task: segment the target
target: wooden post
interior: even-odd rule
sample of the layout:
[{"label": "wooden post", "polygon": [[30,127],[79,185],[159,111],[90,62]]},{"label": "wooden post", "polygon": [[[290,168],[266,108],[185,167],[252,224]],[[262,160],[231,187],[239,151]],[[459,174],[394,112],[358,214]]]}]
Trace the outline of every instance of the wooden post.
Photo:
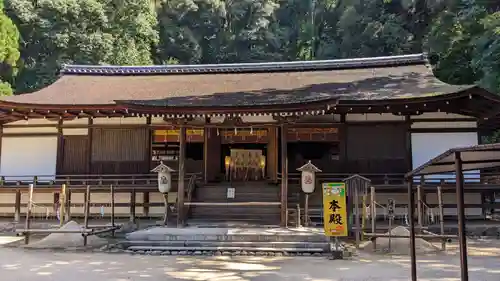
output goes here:
[{"label": "wooden post", "polygon": [[[89,221],[90,205],[90,185],[87,185],[85,194],[84,205],[84,229],[87,230],[88,228]],[[87,237],[85,234],[84,239],[84,246],[87,246],[88,235]]]},{"label": "wooden post", "polygon": [[309,226],[309,195],[307,192],[305,195],[304,213],[304,226],[307,227]]},{"label": "wooden post", "polygon": [[365,227],[366,221],[365,223],[366,213],[366,201],[367,199],[366,188],[363,194],[362,201],[362,206],[361,223],[361,232],[360,230],[361,236],[361,240],[364,240],[364,233]]},{"label": "wooden post", "polygon": [[66,184],[63,184],[61,188],[61,192],[59,198],[59,226],[62,227],[64,223],[65,219],[66,209]]},{"label": "wooden post", "polygon": [[[63,120],[62,118],[58,120],[57,128],[58,132],[57,137],[57,152],[56,169],[57,173],[65,173],[63,172],[64,152],[64,138],[62,126],[63,126]],[[62,216],[59,217],[62,218]]]},{"label": "wooden post", "polygon": [[[114,229],[115,225],[115,190],[113,185],[110,185],[111,201],[111,225]],[[113,238],[115,235],[115,230],[111,230],[113,231],[111,233]]]},{"label": "wooden post", "polygon": [[20,216],[21,214],[21,191],[20,189],[16,189],[15,204],[15,214],[14,218],[15,222],[20,222],[21,218]]},{"label": "wooden post", "polygon": [[421,184],[417,186],[417,220],[420,232],[422,230],[423,224],[423,215],[422,192],[422,186],[423,182],[421,180]]},{"label": "wooden post", "polygon": [[149,209],[150,211],[149,203],[150,199],[149,194],[150,196],[149,192],[143,192],[143,207],[144,217],[149,217]]},{"label": "wooden post", "polygon": [[164,209],[163,224],[164,226],[168,226],[168,193],[163,193],[164,205]]},{"label": "wooden post", "polygon": [[93,135],[93,131],[94,129],[92,127],[93,123],[93,119],[89,117],[88,122],[88,129],[87,146],[86,151],[87,155],[86,159],[87,169],[87,174],[91,174],[92,172],[92,159]]},{"label": "wooden post", "polygon": [[415,231],[415,222],[414,217],[415,203],[415,199],[413,187],[413,179],[408,177],[407,182],[408,204],[408,212],[410,237],[410,265],[411,281],[417,281],[417,272],[415,240],[416,236]]},{"label": "wooden post", "polygon": [[185,181],[185,169],[186,147],[186,128],[183,124],[180,129],[179,142],[180,142],[179,149],[179,154],[178,185],[177,216],[177,227],[182,227],[184,223],[184,219],[183,217],[184,211]]},{"label": "wooden post", "polygon": [[[443,207],[442,188],[440,184],[437,188],[437,193],[439,209],[440,227],[440,234],[443,235],[444,235],[444,212]],[[442,250],[445,251],[446,249],[446,238],[445,240],[443,237],[441,247],[442,245]]]},{"label": "wooden post", "polygon": [[469,279],[468,271],[467,248],[466,225],[465,217],[464,188],[463,165],[460,151],[455,151],[455,164],[456,186],[457,205],[458,213],[458,235],[460,254],[460,261],[461,281],[468,281]]},{"label": "wooden post", "polygon": [[[370,198],[371,218],[371,232],[374,233],[376,232],[376,213],[375,188],[376,187],[372,186],[370,188],[370,192],[371,198]],[[373,249],[375,252],[376,248],[376,239],[372,239]]]},{"label": "wooden post", "polygon": [[282,124],[281,129],[281,171],[282,175],[281,184],[281,226],[286,228],[286,220],[288,196],[288,168],[287,145],[287,137],[288,127],[286,124]]},{"label": "wooden post", "polygon": [[296,227],[298,228],[302,225],[300,224],[301,218],[301,213],[300,204],[297,204],[296,207],[297,211],[296,209]]},{"label": "wooden post", "polygon": [[355,234],[356,248],[359,248],[360,242],[360,228],[359,209],[359,189],[360,187],[359,180],[356,181],[359,181],[355,184],[354,195],[354,205],[355,215],[354,213],[355,225],[356,229]]},{"label": "wooden post", "polygon": [[129,219],[131,223],[135,223],[136,211],[136,193],[135,189],[132,189],[130,196],[130,217]]},{"label": "wooden post", "polygon": [[30,234],[29,232],[31,219],[31,215],[33,203],[33,196],[34,188],[34,184],[30,184],[29,187],[29,193],[26,212],[25,228],[28,232],[25,233],[25,236],[24,243],[27,244],[29,243]]},{"label": "wooden post", "polygon": [[71,219],[71,189],[68,187],[67,186],[66,193],[66,203],[65,201],[66,207],[66,211],[65,222],[69,222]]}]

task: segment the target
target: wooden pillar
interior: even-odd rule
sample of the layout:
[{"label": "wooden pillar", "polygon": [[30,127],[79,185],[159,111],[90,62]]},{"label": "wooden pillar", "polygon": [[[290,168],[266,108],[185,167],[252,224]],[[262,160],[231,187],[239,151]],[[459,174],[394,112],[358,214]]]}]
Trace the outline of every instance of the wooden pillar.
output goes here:
[{"label": "wooden pillar", "polygon": [[278,165],[278,127],[270,127],[268,130],[268,141],[267,150],[266,169],[267,177],[270,181],[275,182],[277,181]]},{"label": "wooden pillar", "polygon": [[87,151],[87,174],[91,174],[92,168],[92,153],[93,131],[92,127],[93,123],[93,119],[89,117],[88,122],[88,133],[87,148],[86,153]]},{"label": "wooden pillar", "polygon": [[204,177],[205,183],[211,182],[216,180],[221,173],[222,158],[221,151],[221,138],[218,134],[216,128],[211,128],[205,127],[204,130]]},{"label": "wooden pillar", "polygon": [[179,156],[178,179],[178,189],[177,196],[178,194],[177,205],[178,203],[177,210],[177,227],[182,227],[184,223],[184,219],[183,217],[184,211],[185,181],[185,169],[186,147],[186,127],[182,125],[180,129],[179,140],[180,143],[179,148]]},{"label": "wooden pillar", "polygon": [[[3,125],[0,125],[0,158],[1,159],[2,150],[3,134]],[[1,160],[0,160],[0,164],[1,164]],[[3,182],[2,183],[3,185]]]},{"label": "wooden pillar", "polygon": [[459,241],[460,257],[461,281],[468,281],[469,279],[468,271],[467,248],[466,225],[465,217],[464,188],[463,165],[461,156],[461,152],[455,152],[455,164],[456,186],[457,205],[458,213],[458,235]]},{"label": "wooden pillar", "polygon": [[341,124],[339,127],[339,140],[340,144],[339,149],[339,159],[342,167],[340,172],[348,172],[348,164],[347,143],[347,139],[348,127],[346,123],[346,114],[341,114],[340,118],[340,122]]},{"label": "wooden pillar", "polygon": [[411,120],[409,115],[405,116],[406,130],[407,130],[406,133],[406,160],[407,170],[411,172],[413,164],[412,159],[412,152],[411,133]]},{"label": "wooden pillar", "polygon": [[150,209],[149,205],[150,197],[149,198],[150,193],[148,192],[143,192],[143,213],[144,217],[149,217],[149,213]]},{"label": "wooden pillar", "polygon": [[68,184],[66,194],[66,203],[65,201],[66,207],[66,211],[65,222],[69,222],[71,219],[71,197],[72,193],[70,188]]},{"label": "wooden pillar", "polygon": [[[210,133],[210,128],[204,127],[203,132],[204,136],[203,153],[203,163],[204,179],[204,183],[208,183],[209,182],[211,178],[211,173],[210,175],[211,169],[209,159],[210,154],[209,149],[210,151],[209,143]],[[209,121],[208,117],[206,121]]]},{"label": "wooden pillar", "polygon": [[285,123],[281,127],[281,171],[282,175],[281,190],[281,226],[286,227],[287,218],[288,186],[288,168],[287,145],[287,137],[288,127]]},{"label": "wooden pillar", "polygon": [[152,121],[152,120],[151,116],[148,116],[146,120],[147,127],[146,128],[146,144],[145,142],[146,147],[144,151],[145,153],[145,157],[144,162],[145,160],[144,172],[146,173],[150,173],[150,170],[154,167],[151,167],[152,147],[152,135],[153,129],[152,131],[150,126]]},{"label": "wooden pillar", "polygon": [[57,128],[58,132],[57,137],[57,152],[56,173],[59,174],[63,173],[63,169],[64,153],[64,139],[62,125],[63,127],[63,121],[61,118],[58,122]]},{"label": "wooden pillar", "polygon": [[15,202],[15,216],[14,218],[15,222],[20,222],[21,216],[20,218],[21,212],[21,191],[20,189],[16,189]]},{"label": "wooden pillar", "polygon": [[136,193],[135,189],[132,189],[130,196],[130,211],[129,215],[130,217],[129,219],[131,223],[135,223],[136,211]]},{"label": "wooden pillar", "polygon": [[408,206],[408,214],[410,237],[410,265],[411,281],[417,281],[417,269],[416,260],[415,229],[414,210],[415,212],[415,198],[412,184],[413,180],[411,177],[407,179]]}]

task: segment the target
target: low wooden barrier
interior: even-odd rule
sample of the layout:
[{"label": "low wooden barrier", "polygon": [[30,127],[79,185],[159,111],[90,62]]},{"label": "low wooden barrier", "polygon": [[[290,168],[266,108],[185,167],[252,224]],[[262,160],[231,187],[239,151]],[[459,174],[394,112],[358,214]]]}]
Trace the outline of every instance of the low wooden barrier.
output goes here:
[{"label": "low wooden barrier", "polygon": [[[90,186],[87,186],[85,191],[84,214],[84,227],[81,229],[62,229],[58,228],[48,229],[30,229],[32,217],[31,213],[34,204],[33,200],[34,190],[34,184],[30,184],[28,192],[29,196],[28,201],[25,220],[25,228],[20,230],[16,230],[17,235],[24,235],[24,240],[25,244],[28,244],[30,239],[31,234],[44,233],[81,233],[83,237],[83,245],[87,247],[88,236],[109,232],[111,232],[114,237],[114,231],[120,228],[120,226],[115,225],[114,210],[114,187],[110,185],[111,203],[111,225],[102,227],[89,228],[90,199],[91,191]],[[64,216],[70,213],[66,212],[66,207],[65,201],[67,188],[64,184],[61,189],[61,193],[63,200],[59,208],[59,215],[60,225],[61,227],[65,221],[70,219]]]}]

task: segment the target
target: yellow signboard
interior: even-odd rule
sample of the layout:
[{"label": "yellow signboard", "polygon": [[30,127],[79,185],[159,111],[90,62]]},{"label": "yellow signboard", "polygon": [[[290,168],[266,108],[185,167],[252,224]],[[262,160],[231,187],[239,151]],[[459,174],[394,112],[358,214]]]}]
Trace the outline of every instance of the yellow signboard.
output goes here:
[{"label": "yellow signboard", "polygon": [[326,236],[336,236],[336,237],[348,235],[347,214],[346,186],[345,183],[322,183],[323,202],[324,230]]}]

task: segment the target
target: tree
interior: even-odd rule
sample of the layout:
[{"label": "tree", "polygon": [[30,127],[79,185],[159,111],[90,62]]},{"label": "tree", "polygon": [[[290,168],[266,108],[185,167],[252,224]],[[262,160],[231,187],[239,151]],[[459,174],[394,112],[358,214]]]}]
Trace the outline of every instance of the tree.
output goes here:
[{"label": "tree", "polygon": [[156,17],[153,5],[149,0],[41,0],[37,1],[23,0],[7,0],[10,15],[18,26],[22,37],[22,65],[19,77],[16,84],[19,92],[27,92],[35,90],[52,83],[56,78],[59,70],[63,64],[152,64],[151,50],[156,44],[158,37],[156,30]]},{"label": "tree", "polygon": [[488,5],[492,3],[472,0],[455,1],[455,5],[450,6],[437,17],[428,36],[426,45],[431,55],[437,76],[443,81],[454,84],[478,84],[496,93],[500,92],[500,12]]},{"label": "tree", "polygon": [[169,0],[161,2],[158,14],[159,18],[160,44],[158,55],[158,62],[163,63],[170,59],[175,59],[183,63],[208,63],[264,61],[273,60],[273,34],[269,31],[275,10],[279,6],[272,0],[247,0],[227,1],[205,0]]},{"label": "tree", "polygon": [[12,95],[12,89],[10,83],[4,80],[11,81],[15,72],[18,59],[19,61],[20,54],[18,49],[19,45],[19,33],[16,26],[14,24],[5,14],[3,1],[0,1],[0,74],[0,95]]}]

